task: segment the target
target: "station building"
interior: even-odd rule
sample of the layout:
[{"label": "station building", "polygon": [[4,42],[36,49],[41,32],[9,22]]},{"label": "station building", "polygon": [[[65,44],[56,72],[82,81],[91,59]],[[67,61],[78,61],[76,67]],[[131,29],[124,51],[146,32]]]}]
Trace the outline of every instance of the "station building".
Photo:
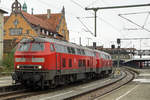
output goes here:
[{"label": "station building", "polygon": [[25,2],[22,7],[18,0],[14,0],[16,1],[12,4],[12,11],[10,15],[11,16],[5,16],[4,21],[4,53],[8,53],[15,47],[18,42],[24,38],[30,37],[45,36],[50,38],[54,38],[62,40],[69,41],[69,33],[65,17],[65,8],[63,7],[60,13],[51,13],[51,11],[52,10],[48,9],[46,14],[33,14],[33,8],[32,10],[32,14],[29,14],[27,11],[27,6]]}]

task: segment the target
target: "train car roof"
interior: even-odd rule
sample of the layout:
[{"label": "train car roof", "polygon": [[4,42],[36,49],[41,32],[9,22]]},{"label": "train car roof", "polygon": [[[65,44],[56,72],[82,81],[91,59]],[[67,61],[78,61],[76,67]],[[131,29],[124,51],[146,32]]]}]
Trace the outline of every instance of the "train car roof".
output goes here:
[{"label": "train car roof", "polygon": [[69,46],[77,48],[84,49],[91,51],[93,51],[93,49],[82,46],[80,46],[74,43],[69,42],[56,39],[50,38],[45,38],[37,37],[33,37],[35,38],[28,39],[24,39],[20,41],[21,43],[30,42],[50,42],[62,45]]},{"label": "train car roof", "polygon": [[97,50],[95,50],[96,52],[101,53],[106,55],[110,55],[110,54],[103,51]]}]

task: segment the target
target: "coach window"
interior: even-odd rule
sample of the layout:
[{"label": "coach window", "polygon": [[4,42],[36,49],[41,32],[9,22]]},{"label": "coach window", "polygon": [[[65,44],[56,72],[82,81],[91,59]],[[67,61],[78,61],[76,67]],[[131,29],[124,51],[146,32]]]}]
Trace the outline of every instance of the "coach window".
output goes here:
[{"label": "coach window", "polygon": [[79,54],[80,56],[81,52],[80,49],[77,49],[77,54]]},{"label": "coach window", "polygon": [[96,57],[96,52],[94,52],[94,56]]},{"label": "coach window", "polygon": [[81,67],[82,67],[82,60],[78,60],[78,66]]},{"label": "coach window", "polygon": [[71,53],[71,49],[72,48],[68,47],[67,48],[68,53]]},{"label": "coach window", "polygon": [[66,67],[66,59],[64,58],[63,57],[62,62],[63,68]]},{"label": "coach window", "polygon": [[99,58],[102,58],[101,54],[99,54]]},{"label": "coach window", "polygon": [[85,54],[84,50],[81,50],[83,56],[84,54],[85,56]]},{"label": "coach window", "polygon": [[69,67],[72,67],[72,59],[69,59]]},{"label": "coach window", "polygon": [[55,51],[54,46],[53,44],[50,44],[50,48],[52,52]]},{"label": "coach window", "polygon": [[73,48],[71,48],[72,54],[75,54],[75,49]]}]

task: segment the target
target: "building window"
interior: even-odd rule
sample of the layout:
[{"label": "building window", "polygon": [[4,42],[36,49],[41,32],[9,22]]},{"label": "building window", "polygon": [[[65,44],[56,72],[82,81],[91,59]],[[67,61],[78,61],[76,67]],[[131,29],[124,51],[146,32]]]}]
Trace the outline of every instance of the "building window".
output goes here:
[{"label": "building window", "polygon": [[11,28],[10,31],[10,35],[21,35],[22,33],[22,28]]},{"label": "building window", "polygon": [[17,19],[13,22],[15,26],[17,26],[19,22]]},{"label": "building window", "polygon": [[3,35],[5,36],[6,35],[6,31],[4,29]]},{"label": "building window", "polygon": [[65,31],[63,30],[62,29],[62,34],[65,35]]},{"label": "building window", "polygon": [[29,34],[29,30],[26,30],[26,34]]},{"label": "building window", "polygon": [[49,31],[48,31],[46,33],[49,37]]}]

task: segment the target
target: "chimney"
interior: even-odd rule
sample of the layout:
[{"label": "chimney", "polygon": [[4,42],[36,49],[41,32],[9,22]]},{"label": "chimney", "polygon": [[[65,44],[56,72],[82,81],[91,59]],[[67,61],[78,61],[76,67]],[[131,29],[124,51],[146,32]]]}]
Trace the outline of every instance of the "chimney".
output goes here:
[{"label": "chimney", "polygon": [[33,13],[34,9],[32,7],[31,9],[31,13],[33,16]]},{"label": "chimney", "polygon": [[47,18],[49,19],[51,14],[51,10],[49,9],[47,9]]}]

